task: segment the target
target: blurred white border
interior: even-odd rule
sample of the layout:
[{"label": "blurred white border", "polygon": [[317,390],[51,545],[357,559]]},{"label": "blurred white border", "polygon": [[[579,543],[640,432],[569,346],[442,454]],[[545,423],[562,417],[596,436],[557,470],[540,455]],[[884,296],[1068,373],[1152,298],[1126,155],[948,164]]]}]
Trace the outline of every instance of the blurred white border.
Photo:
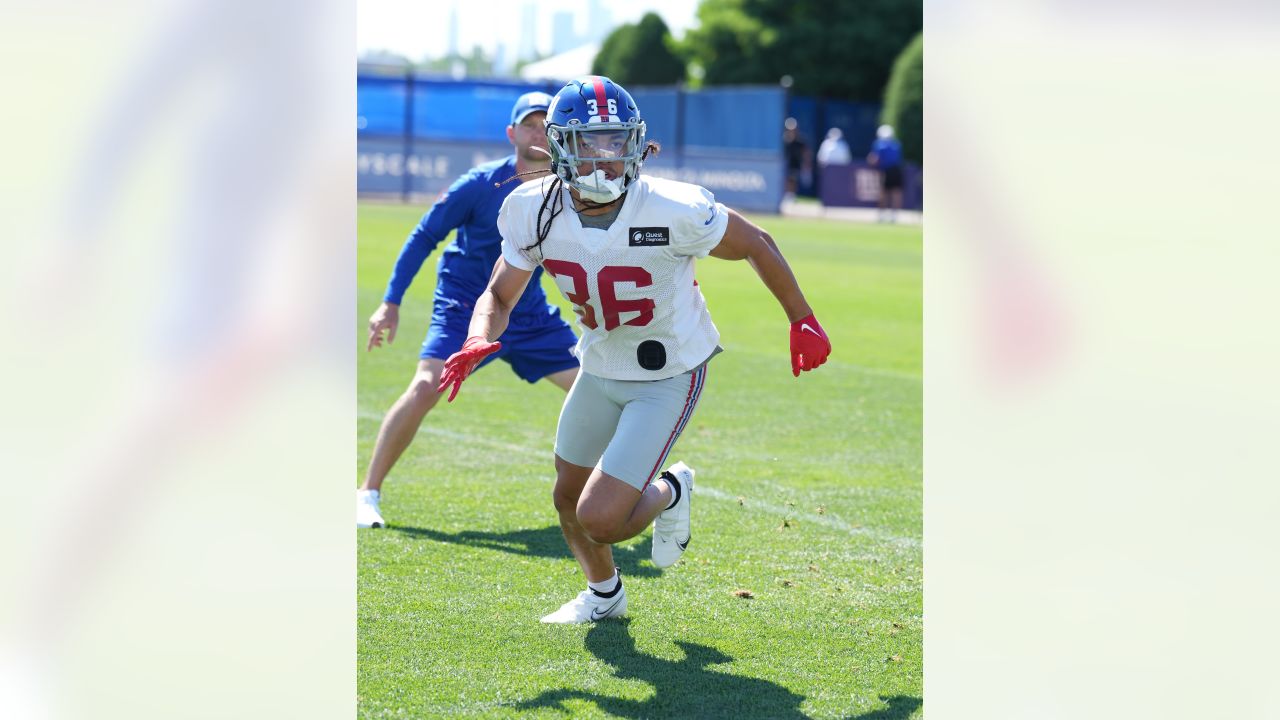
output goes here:
[{"label": "blurred white border", "polygon": [[[6,474],[5,592],[0,637],[0,715],[7,717],[349,717],[355,712],[354,555],[349,503],[354,467],[354,4],[264,2],[239,11],[210,1],[6,6],[0,31],[7,98],[0,129],[7,157],[0,211],[7,263],[0,263],[6,343],[0,454]],[[926,273],[926,695],[931,714],[946,717],[1272,717],[1280,713],[1269,651],[1277,639],[1273,446],[1276,435],[1275,224],[1270,211],[1280,105],[1272,91],[1279,52],[1275,10],[1266,5],[1003,3],[926,5],[926,142],[930,162]]]},{"label": "blurred white border", "polygon": [[0,27],[5,73],[5,192],[0,193],[8,262],[3,264],[4,319],[11,330],[4,371],[5,421],[0,441],[6,474],[5,575],[9,582],[0,631],[0,717],[351,717],[355,711],[354,540],[350,520],[354,427],[354,3],[270,2],[241,6],[190,2],[62,3],[6,7]]},{"label": "blurred white border", "polygon": [[1264,4],[1058,3],[926,3],[926,193],[929,203],[925,259],[926,557],[926,698],[930,713],[939,717],[1130,718],[1274,717],[1280,714],[1271,650],[1278,638],[1277,588],[1270,551],[1276,547],[1275,418],[1280,405],[1276,327],[1276,224],[1271,211],[1280,109],[1273,73],[1280,58],[1278,13]]}]

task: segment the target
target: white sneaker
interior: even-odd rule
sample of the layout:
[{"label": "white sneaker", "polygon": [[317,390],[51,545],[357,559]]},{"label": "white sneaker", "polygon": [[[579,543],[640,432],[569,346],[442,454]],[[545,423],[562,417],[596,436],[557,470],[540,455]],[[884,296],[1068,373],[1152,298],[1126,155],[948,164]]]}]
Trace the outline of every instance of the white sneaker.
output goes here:
[{"label": "white sneaker", "polygon": [[357,489],[356,501],[357,528],[379,528],[384,527],[385,523],[379,509],[380,494],[379,490],[361,490]]},{"label": "white sneaker", "polygon": [[558,624],[581,624],[624,615],[627,608],[625,588],[619,588],[618,594],[610,598],[599,597],[589,590],[581,592],[577,597],[561,606],[558,610],[541,618],[541,623]]},{"label": "white sneaker", "polygon": [[655,518],[652,542],[652,560],[657,567],[664,568],[671,566],[681,557],[691,539],[690,518],[690,504],[694,486],[694,471],[682,462],[677,462],[664,473],[668,478],[673,477],[680,486],[681,495],[675,506],[662,512]]}]

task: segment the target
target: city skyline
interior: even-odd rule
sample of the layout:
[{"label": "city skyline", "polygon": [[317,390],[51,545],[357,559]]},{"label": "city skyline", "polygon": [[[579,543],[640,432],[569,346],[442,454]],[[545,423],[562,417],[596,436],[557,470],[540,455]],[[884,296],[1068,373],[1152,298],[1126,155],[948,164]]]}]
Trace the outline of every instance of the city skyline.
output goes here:
[{"label": "city skyline", "polygon": [[[696,22],[696,3],[685,0],[641,0],[623,5],[594,0],[574,2],[570,0],[494,0],[484,3],[461,2],[457,0],[433,4],[408,4],[386,0],[363,0],[357,6],[357,52],[362,56],[375,51],[385,51],[404,56],[414,62],[446,56],[453,50],[465,56],[478,46],[498,64],[510,68],[519,60],[538,54],[544,56],[589,42],[602,40],[618,24],[637,22],[646,12],[657,12],[678,38]],[[534,28],[532,34],[526,29],[531,23]]]}]

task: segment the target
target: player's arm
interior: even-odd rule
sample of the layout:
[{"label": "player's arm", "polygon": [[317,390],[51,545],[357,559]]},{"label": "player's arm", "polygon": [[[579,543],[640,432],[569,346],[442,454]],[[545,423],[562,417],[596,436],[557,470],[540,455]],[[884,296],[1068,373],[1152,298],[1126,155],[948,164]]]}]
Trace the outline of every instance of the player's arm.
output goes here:
[{"label": "player's arm", "polygon": [[394,341],[399,321],[399,303],[383,301],[369,319],[369,331],[367,351],[371,351],[375,347],[381,347],[383,343],[383,334],[386,333],[385,341],[389,344]]},{"label": "player's arm", "polygon": [[394,341],[399,321],[399,310],[403,297],[426,259],[449,233],[466,222],[470,216],[478,197],[477,190],[478,184],[470,173],[456,180],[423,217],[407,238],[394,266],[381,304],[370,317],[367,350],[382,346],[384,337],[388,344]]},{"label": "player's arm", "polygon": [[812,370],[824,363],[831,351],[831,344],[806,300],[792,271],[771,237],[768,233],[733,210],[728,210],[728,221],[724,235],[717,246],[709,253],[715,257],[728,260],[747,260],[783,308],[791,324],[790,343],[793,374],[797,376],[803,370]]},{"label": "player's arm", "polygon": [[486,342],[497,338],[505,331],[512,311],[525,289],[532,276],[532,271],[527,271],[508,264],[504,258],[499,257],[494,267],[489,284],[477,300],[469,328],[468,337],[482,337]]},{"label": "player's arm", "polygon": [[717,246],[711,250],[710,255],[725,260],[747,260],[786,312],[789,321],[795,322],[812,314],[812,310],[806,300],[792,271],[771,237],[766,231],[749,221],[736,211],[729,209],[727,226],[724,235]]},{"label": "player's arm", "polygon": [[441,393],[452,386],[448,401],[455,399],[462,383],[484,358],[500,349],[502,344],[494,340],[505,331],[512,311],[532,276],[532,272],[508,264],[504,258],[498,257],[488,286],[477,300],[469,327],[468,337],[461,349],[446,360],[437,389]]}]

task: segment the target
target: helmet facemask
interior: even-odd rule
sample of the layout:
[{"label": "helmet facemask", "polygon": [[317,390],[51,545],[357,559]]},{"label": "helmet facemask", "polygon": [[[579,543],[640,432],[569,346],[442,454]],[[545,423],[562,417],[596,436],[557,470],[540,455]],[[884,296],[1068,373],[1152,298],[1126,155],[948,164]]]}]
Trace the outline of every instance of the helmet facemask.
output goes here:
[{"label": "helmet facemask", "polygon": [[596,122],[582,123],[572,118],[566,125],[547,125],[547,138],[551,156],[553,172],[572,188],[578,191],[580,197],[592,203],[607,204],[619,198],[638,176],[643,162],[645,139],[645,123],[638,119],[622,122]]}]

